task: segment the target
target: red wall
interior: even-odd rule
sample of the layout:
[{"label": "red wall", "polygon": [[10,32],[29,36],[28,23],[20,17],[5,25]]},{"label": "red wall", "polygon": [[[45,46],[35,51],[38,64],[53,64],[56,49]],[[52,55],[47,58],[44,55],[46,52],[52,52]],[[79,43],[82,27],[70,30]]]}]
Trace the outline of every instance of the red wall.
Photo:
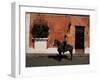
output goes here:
[{"label": "red wall", "polygon": [[[61,41],[63,40],[65,33],[68,37],[68,43],[74,46],[73,47],[75,46],[75,26],[78,25],[85,26],[85,37],[84,35],[85,39],[85,47],[89,47],[89,39],[90,35],[89,32],[90,34],[89,29],[89,17],[87,16],[73,16],[63,15],[49,14],[41,14],[39,15],[34,13],[30,13],[30,28],[29,43],[29,47],[32,47],[30,48],[34,47],[34,43],[32,42],[32,38],[31,31],[34,21],[34,20],[42,18],[40,19],[45,20],[48,22],[49,32],[47,47],[53,47],[52,44],[55,38],[56,39],[57,39]],[[70,32],[67,32],[69,22],[71,22],[71,27]]]}]

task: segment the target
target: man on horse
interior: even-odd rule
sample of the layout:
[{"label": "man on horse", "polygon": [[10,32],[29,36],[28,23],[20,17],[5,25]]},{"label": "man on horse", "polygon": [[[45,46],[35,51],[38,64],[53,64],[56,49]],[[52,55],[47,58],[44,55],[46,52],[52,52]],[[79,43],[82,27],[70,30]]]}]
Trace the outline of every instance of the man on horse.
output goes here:
[{"label": "man on horse", "polygon": [[63,45],[64,43],[63,48],[65,52],[67,45],[67,38],[68,38],[66,34],[64,37]]},{"label": "man on horse", "polygon": [[67,35],[64,36],[64,41],[62,42],[58,41],[60,40],[55,39],[54,42],[53,46],[56,46],[57,48],[57,50],[60,56],[61,56],[63,52],[63,54],[68,51],[69,51],[71,57],[69,58],[72,59],[73,53],[72,55],[73,50],[73,46],[69,44],[67,44],[67,38],[68,40]]}]

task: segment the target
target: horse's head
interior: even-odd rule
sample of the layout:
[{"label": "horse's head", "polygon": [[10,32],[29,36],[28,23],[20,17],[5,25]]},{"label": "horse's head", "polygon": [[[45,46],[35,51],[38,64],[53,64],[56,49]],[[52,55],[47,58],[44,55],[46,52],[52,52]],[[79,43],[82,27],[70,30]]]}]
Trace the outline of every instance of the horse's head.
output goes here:
[{"label": "horse's head", "polygon": [[58,46],[60,44],[60,40],[59,42],[56,38],[53,43],[53,46]]}]

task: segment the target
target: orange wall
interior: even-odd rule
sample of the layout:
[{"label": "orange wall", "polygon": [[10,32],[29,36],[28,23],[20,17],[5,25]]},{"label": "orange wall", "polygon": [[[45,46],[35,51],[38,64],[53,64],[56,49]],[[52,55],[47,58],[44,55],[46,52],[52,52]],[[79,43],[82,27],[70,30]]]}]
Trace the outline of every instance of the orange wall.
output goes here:
[{"label": "orange wall", "polygon": [[[89,39],[90,35],[89,32],[90,34],[89,27],[89,17],[87,16],[73,16],[63,15],[49,14],[41,14],[40,16],[36,14],[34,13],[30,13],[30,28],[29,43],[29,47],[34,47],[34,43],[32,42],[32,38],[31,31],[34,21],[35,20],[40,18],[41,17],[42,20],[46,20],[48,22],[49,32],[47,47],[53,47],[52,44],[55,38],[56,39],[57,39],[61,41],[63,40],[65,34],[68,35],[68,43],[74,46],[73,47],[75,46],[75,26],[77,25],[81,26],[85,26],[85,31],[84,35],[85,33],[84,39],[85,37],[85,47],[89,47]],[[67,32],[69,22],[71,22],[71,27],[70,32]]]}]

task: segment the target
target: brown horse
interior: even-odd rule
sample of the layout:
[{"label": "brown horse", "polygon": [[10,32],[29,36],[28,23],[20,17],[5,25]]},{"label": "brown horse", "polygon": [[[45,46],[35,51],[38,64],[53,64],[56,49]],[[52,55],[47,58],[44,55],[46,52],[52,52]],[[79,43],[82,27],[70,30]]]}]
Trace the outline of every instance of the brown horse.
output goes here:
[{"label": "brown horse", "polygon": [[64,43],[62,43],[58,40],[55,39],[54,42],[53,46],[56,46],[57,48],[57,52],[58,50],[59,55],[62,55],[63,52],[63,54],[68,51],[70,52],[71,60],[73,55],[72,53],[73,51],[73,46],[72,46],[69,44],[66,45],[64,50]]}]

